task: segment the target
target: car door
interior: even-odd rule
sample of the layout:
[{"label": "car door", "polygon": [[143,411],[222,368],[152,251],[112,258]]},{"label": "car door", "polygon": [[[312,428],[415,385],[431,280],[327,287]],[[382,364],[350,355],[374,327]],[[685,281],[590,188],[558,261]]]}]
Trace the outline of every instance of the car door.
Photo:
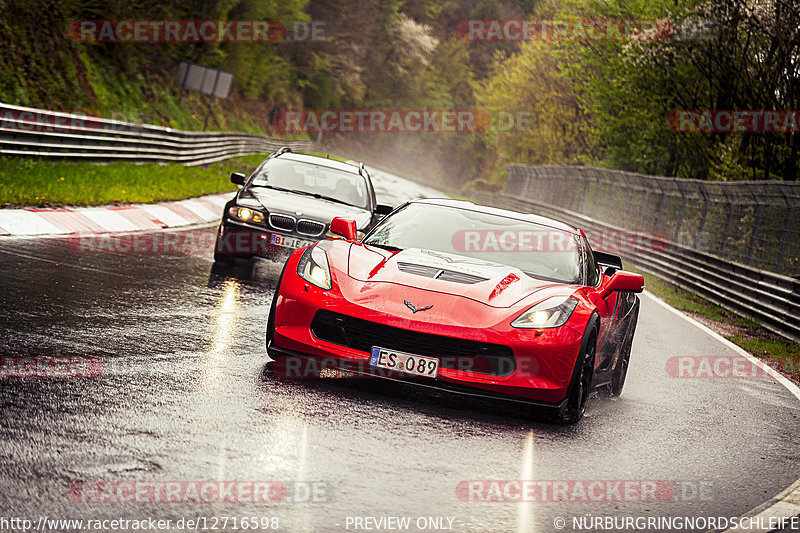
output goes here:
[{"label": "car door", "polygon": [[591,287],[589,298],[595,306],[600,318],[600,324],[597,342],[597,357],[596,366],[600,368],[606,368],[613,359],[615,351],[615,334],[620,321],[620,301],[618,292],[613,292],[603,298],[601,294],[603,288],[609,281],[610,277],[602,271],[596,260],[587,240],[583,238],[586,251],[587,286]]}]

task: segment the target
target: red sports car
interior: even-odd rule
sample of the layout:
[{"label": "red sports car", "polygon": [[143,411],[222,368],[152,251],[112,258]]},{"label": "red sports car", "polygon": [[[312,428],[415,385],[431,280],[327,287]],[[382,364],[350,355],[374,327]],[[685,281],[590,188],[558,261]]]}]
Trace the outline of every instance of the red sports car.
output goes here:
[{"label": "red sports car", "polygon": [[286,262],[274,298],[267,326],[267,352],[288,374],[310,368],[290,361],[316,361],[354,374],[396,379],[465,394],[526,402],[550,408],[566,423],[581,419],[588,396],[597,387],[606,387],[613,396],[622,393],[639,309],[637,293],[643,291],[643,276],[623,271],[620,257],[592,251],[584,232],[551,219],[449,199],[411,201],[393,211],[359,241],[354,221],[335,218],[330,231],[342,237],[296,250]]}]

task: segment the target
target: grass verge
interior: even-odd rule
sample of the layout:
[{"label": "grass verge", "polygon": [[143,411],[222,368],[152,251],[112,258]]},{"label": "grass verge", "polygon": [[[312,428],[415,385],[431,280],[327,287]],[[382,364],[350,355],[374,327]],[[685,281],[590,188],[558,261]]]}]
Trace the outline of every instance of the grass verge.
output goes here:
[{"label": "grass verge", "polygon": [[[253,154],[198,167],[190,167],[179,164],[140,164],[125,162],[117,162],[108,164],[9,157],[0,157],[0,207],[42,207],[85,206],[130,203],[147,203],[181,199],[235,190],[235,186],[230,181],[230,173],[235,172],[251,173],[264,159],[267,154]],[[346,159],[331,154],[330,159],[341,161]],[[311,153],[325,158],[329,154]]]},{"label": "grass verge", "polygon": [[140,164],[125,162],[118,162],[107,164],[8,157],[0,158],[0,207],[36,206],[40,207],[81,206],[127,203],[148,203],[160,201],[181,199],[209,194],[235,190],[235,186],[229,181],[231,172],[250,172],[264,159],[264,155],[256,154],[231,159],[205,166],[189,167],[179,164]]},{"label": "grass verge", "polygon": [[626,267],[627,270],[643,274],[646,280],[646,289],[666,302],[673,307],[686,313],[758,358],[766,360],[770,365],[796,381],[800,381],[800,344],[796,343],[772,333],[751,320],[739,316],[686,290],[678,287],[656,276],[635,268]]}]

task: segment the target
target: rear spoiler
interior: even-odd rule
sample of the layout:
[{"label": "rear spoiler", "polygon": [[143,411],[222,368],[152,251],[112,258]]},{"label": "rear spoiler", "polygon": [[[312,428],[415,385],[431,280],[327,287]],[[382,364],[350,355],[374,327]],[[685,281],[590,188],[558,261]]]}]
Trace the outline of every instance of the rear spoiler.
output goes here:
[{"label": "rear spoiler", "polygon": [[596,261],[601,267],[605,267],[605,269],[611,269],[611,271],[605,270],[606,274],[610,275],[614,273],[614,271],[623,269],[622,260],[620,256],[603,252],[593,251],[594,256]]}]

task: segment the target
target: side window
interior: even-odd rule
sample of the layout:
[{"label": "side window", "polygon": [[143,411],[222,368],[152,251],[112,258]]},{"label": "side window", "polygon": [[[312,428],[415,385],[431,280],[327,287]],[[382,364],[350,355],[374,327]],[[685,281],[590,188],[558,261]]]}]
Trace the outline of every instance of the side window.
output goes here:
[{"label": "side window", "polygon": [[584,237],[583,241],[585,250],[587,279],[586,284],[593,287],[597,286],[600,281],[600,274],[599,269],[588,242]]}]

